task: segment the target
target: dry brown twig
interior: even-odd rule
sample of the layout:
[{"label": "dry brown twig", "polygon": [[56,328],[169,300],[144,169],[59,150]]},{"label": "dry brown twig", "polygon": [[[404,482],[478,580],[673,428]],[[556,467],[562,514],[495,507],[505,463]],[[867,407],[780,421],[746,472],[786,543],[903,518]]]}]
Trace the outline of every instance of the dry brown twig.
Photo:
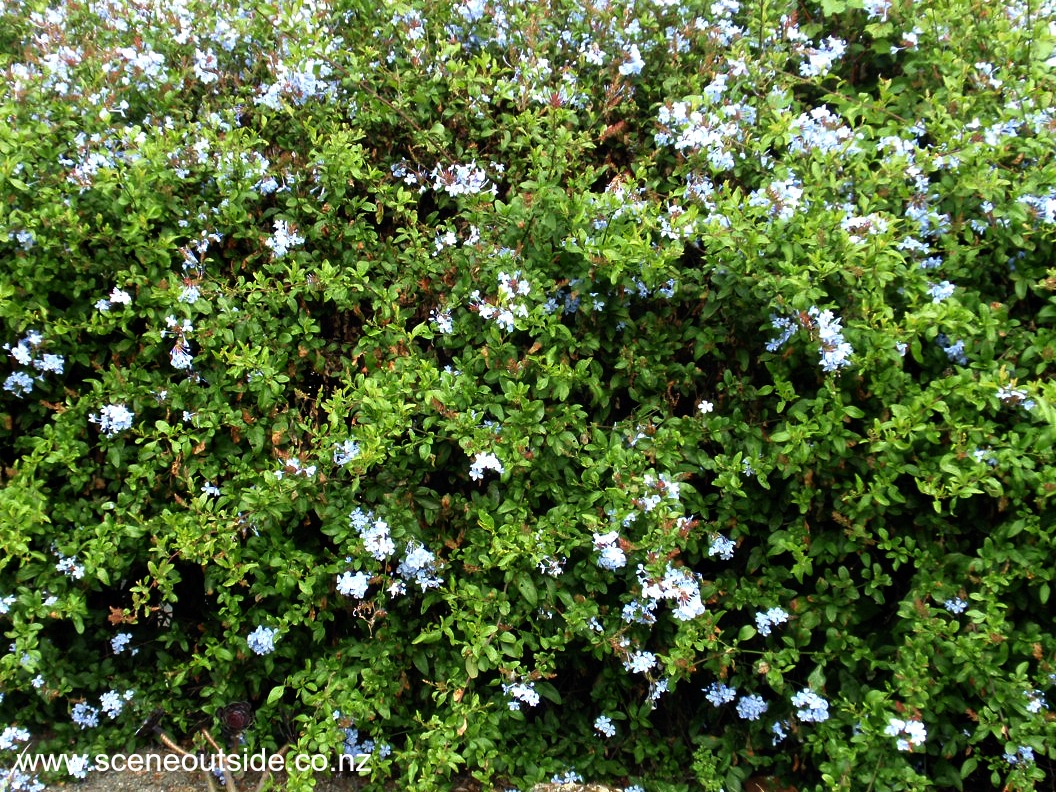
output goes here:
[{"label": "dry brown twig", "polygon": [[[195,755],[178,745],[157,723],[155,715],[145,723],[137,734],[152,733],[164,747],[184,757],[195,757]],[[227,771],[226,762],[226,754],[220,747],[208,729],[202,727],[201,732],[204,738],[220,757],[220,767],[223,777],[226,792],[240,792],[232,773]],[[262,773],[260,779],[255,788],[254,792],[261,792],[272,776],[271,767],[266,767]],[[211,770],[201,770],[205,779],[209,792],[218,792]],[[289,743],[280,749],[279,755],[285,757],[290,748]]]}]

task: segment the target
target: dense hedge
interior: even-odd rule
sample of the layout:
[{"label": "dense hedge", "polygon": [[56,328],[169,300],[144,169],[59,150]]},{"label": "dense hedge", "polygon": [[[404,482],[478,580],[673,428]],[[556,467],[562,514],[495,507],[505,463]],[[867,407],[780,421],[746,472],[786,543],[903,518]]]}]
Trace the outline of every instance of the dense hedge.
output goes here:
[{"label": "dense hedge", "polygon": [[[6,351],[0,396],[0,626],[10,645],[0,661],[0,749],[8,766],[32,734],[40,749],[96,753],[146,744],[133,736],[149,714],[190,746],[239,700],[252,705],[246,748],[370,752],[370,784],[438,790],[469,774],[491,789],[580,776],[651,790],[742,788],[748,777],[771,776],[798,789],[1036,788],[1054,783],[1056,646],[1050,600],[1054,574],[1056,127],[1051,0],[912,2],[554,2],[376,3],[24,2],[0,9],[0,65],[8,88],[0,102],[0,339]],[[9,774],[0,789],[33,787],[28,775]]]}]

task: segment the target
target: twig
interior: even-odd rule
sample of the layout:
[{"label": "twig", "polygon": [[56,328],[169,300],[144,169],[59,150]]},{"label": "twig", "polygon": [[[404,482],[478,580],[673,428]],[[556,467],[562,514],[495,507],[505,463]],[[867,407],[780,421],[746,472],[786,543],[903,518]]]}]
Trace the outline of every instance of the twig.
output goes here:
[{"label": "twig", "polygon": [[226,766],[226,754],[218,745],[209,731],[204,726],[201,732],[209,743],[217,752],[220,757],[220,763],[227,792],[239,792],[236,786],[231,772],[229,772]]},{"label": "twig", "polygon": [[156,733],[160,741],[166,747],[175,752],[183,756],[194,756],[194,755],[178,746],[168,735],[158,729]]},{"label": "twig", "polygon": [[[267,782],[271,777],[271,771],[270,766],[266,766],[265,770],[262,774],[261,778],[254,792],[262,792]],[[291,747],[288,743],[280,749],[278,755],[285,757]]]}]

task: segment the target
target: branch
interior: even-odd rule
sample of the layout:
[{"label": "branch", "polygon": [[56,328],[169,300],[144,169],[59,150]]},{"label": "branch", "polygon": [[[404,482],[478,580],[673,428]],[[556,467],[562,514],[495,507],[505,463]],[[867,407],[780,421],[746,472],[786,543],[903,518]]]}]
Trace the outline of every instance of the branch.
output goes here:
[{"label": "branch", "polygon": [[[271,777],[271,771],[270,766],[266,766],[265,770],[262,775],[260,780],[254,792],[262,792],[267,782]],[[289,744],[284,745],[277,754],[284,757],[287,754],[291,747]]]},{"label": "branch", "polygon": [[217,752],[220,757],[221,767],[227,792],[238,792],[237,786],[235,785],[232,773],[227,770],[226,763],[226,754],[218,745],[208,730],[204,726],[201,732],[209,743]]}]

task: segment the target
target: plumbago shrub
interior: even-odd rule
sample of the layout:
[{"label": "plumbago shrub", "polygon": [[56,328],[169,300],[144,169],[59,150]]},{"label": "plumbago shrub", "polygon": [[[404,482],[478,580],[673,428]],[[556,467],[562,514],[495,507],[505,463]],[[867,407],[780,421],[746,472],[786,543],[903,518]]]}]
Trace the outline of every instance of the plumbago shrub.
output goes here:
[{"label": "plumbago shrub", "polygon": [[[525,788],[538,781],[588,778],[641,790],[740,789],[750,780],[802,789],[1046,789],[1056,760],[1056,638],[1053,631],[1056,302],[1056,121],[1051,1],[667,2],[264,3],[8,2],[0,13],[0,257],[0,380],[0,629],[0,753],[7,769],[24,748],[88,755],[149,745],[135,733],[149,717],[192,750],[211,751],[201,734],[241,720],[243,749],[366,755],[369,788]],[[12,769],[0,788],[37,789],[44,779]],[[310,789],[313,778],[293,771],[289,788]]]}]

